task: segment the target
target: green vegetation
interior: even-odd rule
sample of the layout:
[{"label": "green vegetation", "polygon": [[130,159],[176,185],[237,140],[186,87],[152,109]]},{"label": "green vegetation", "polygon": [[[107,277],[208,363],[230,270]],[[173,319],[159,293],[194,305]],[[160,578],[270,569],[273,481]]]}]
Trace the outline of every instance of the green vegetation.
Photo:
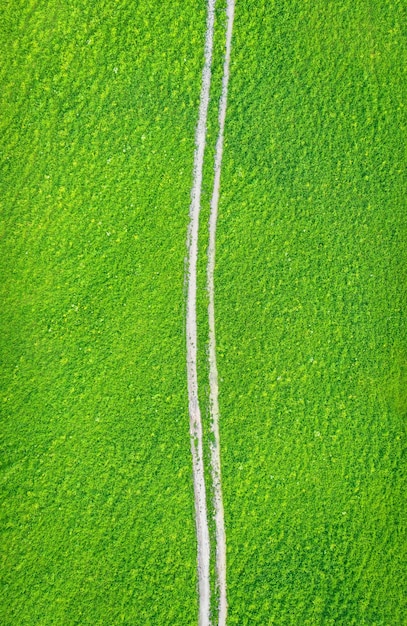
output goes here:
[{"label": "green vegetation", "polygon": [[193,156],[205,23],[205,6],[197,1],[164,7],[159,3],[70,2],[51,2],[7,3],[2,6],[2,174],[1,178],[2,228],[2,451],[2,597],[0,621],[4,626],[43,625],[190,624],[197,622],[196,549],[185,371],[183,274]]},{"label": "green vegetation", "polygon": [[404,497],[406,390],[406,296],[405,279],[407,231],[405,197],[405,146],[406,50],[401,41],[407,15],[403,2],[327,1],[237,2],[218,238],[217,313],[222,425],[223,480],[228,543],[229,625],[400,625],[405,623],[405,534]]},{"label": "green vegetation", "polygon": [[[5,626],[191,625],[197,623],[196,548],[185,368],[184,258],[205,31],[205,3],[109,2],[14,1],[1,5],[1,179],[1,442],[2,486],[0,623]],[[406,50],[402,44],[407,12],[402,1],[300,0],[237,0],[218,234],[216,294],[224,502],[227,529],[229,624],[293,626],[401,626],[405,620],[405,516],[403,510],[407,368],[406,300],[407,216],[405,204]],[[200,391],[207,394],[205,256],[224,39],[224,0],[218,3],[212,97],[209,118],[200,239],[199,284]]]}]

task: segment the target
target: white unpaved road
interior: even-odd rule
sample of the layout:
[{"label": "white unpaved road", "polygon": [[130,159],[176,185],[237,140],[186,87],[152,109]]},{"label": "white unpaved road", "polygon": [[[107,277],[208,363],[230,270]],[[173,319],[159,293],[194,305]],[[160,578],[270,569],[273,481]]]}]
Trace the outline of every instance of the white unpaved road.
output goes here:
[{"label": "white unpaved road", "polygon": [[204,154],[206,138],[206,129],[211,77],[215,8],[215,0],[208,0],[204,58],[198,122],[196,130],[193,181],[191,193],[190,216],[187,244],[188,252],[186,330],[187,354],[187,376],[189,407],[191,450],[192,455],[198,558],[199,620],[199,626],[210,626],[210,583],[209,578],[210,548],[204,473],[202,423],[198,398],[197,359],[197,330],[196,307],[198,236]]},{"label": "white unpaved road", "polygon": [[227,17],[225,55],[223,70],[222,88],[219,106],[219,131],[216,145],[214,171],[214,183],[211,201],[211,208],[209,224],[209,235],[207,275],[209,337],[208,355],[209,359],[209,369],[211,429],[213,434],[213,442],[211,446],[211,470],[213,489],[213,500],[215,516],[216,551],[216,585],[219,595],[218,620],[218,626],[225,626],[227,617],[226,553],[226,539],[221,481],[218,387],[218,377],[216,357],[214,286],[215,255],[216,247],[216,232],[220,187],[221,167],[223,151],[225,122],[226,118],[228,86],[234,14],[234,0],[228,0],[226,11]]},{"label": "white unpaved road", "polygon": [[[191,449],[193,465],[196,525],[198,552],[199,626],[210,626],[210,547],[203,458],[203,435],[198,393],[197,364],[197,328],[196,305],[199,217],[201,205],[202,180],[211,76],[215,10],[216,0],[208,0],[204,60],[198,122],[196,132],[193,177],[187,245],[188,252],[186,333],[187,347],[187,374],[189,405]],[[221,95],[219,105],[219,131],[215,150],[214,181],[210,212],[207,275],[209,338],[209,369],[211,430],[213,434],[213,442],[211,446],[211,476],[213,485],[216,545],[216,587],[219,594],[218,626],[225,626],[227,615],[226,559],[226,540],[221,478],[218,390],[218,377],[216,356],[214,285],[216,231],[227,100],[235,0],[227,0],[226,42]]]}]

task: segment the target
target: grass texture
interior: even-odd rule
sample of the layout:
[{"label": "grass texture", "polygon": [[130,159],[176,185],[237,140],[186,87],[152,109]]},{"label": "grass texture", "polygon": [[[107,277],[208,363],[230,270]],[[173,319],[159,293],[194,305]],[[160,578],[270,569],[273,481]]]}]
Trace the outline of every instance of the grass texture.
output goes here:
[{"label": "grass texture", "polygon": [[226,525],[228,542],[229,624],[250,625],[390,626],[404,624],[407,611],[403,589],[405,585],[405,422],[407,406],[406,288],[405,283],[407,228],[405,193],[406,152],[403,143],[407,125],[404,104],[406,93],[405,5],[400,2],[301,2],[237,2],[219,223],[216,286],[220,386],[221,432]]},{"label": "grass texture", "polygon": [[[0,623],[5,626],[190,625],[197,623],[196,548],[185,368],[184,258],[205,29],[205,2],[105,2],[14,1],[1,5],[1,251],[1,474],[2,478]],[[218,230],[216,305],[224,499],[228,550],[229,626],[401,626],[405,619],[405,511],[403,507],[407,368],[406,297],[405,279],[407,229],[405,175],[406,89],[405,6],[399,1],[237,0]],[[199,258],[200,390],[207,394],[205,253],[224,35],[223,1],[218,4],[212,97],[209,114]],[[206,436],[208,416],[202,401]]]},{"label": "grass texture", "polygon": [[164,7],[158,2],[51,2],[7,3],[2,7],[2,155],[1,167],[2,241],[1,345],[2,361],[2,597],[0,622],[4,625],[193,624],[197,616],[196,549],[185,369],[184,308],[184,257],[205,22],[205,6],[199,1]]}]

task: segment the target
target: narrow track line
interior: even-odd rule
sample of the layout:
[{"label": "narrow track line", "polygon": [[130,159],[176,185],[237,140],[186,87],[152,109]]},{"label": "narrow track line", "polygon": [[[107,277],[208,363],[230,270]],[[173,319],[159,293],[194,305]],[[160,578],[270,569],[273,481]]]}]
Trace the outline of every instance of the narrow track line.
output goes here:
[{"label": "narrow track line", "polygon": [[189,405],[191,451],[192,457],[198,558],[199,626],[210,626],[210,581],[209,577],[210,555],[210,546],[204,473],[202,424],[198,398],[197,355],[197,329],[196,306],[198,242],[199,217],[201,205],[201,199],[204,153],[206,140],[206,131],[210,89],[215,10],[215,0],[208,0],[203,69],[198,121],[196,130],[193,175],[193,183],[191,192],[190,217],[187,240],[188,260],[187,275],[186,339],[187,347],[187,378]]},{"label": "narrow track line", "polygon": [[218,625],[225,626],[227,617],[226,549],[226,539],[221,479],[220,438],[219,427],[218,376],[216,357],[216,339],[215,328],[214,279],[216,244],[216,230],[220,189],[221,167],[223,151],[225,122],[226,118],[227,100],[234,15],[234,0],[228,0],[226,10],[227,20],[225,53],[221,95],[219,105],[219,132],[216,145],[214,171],[214,182],[209,223],[209,237],[207,271],[207,289],[209,298],[208,307],[209,333],[209,369],[211,430],[213,434],[213,442],[211,446],[211,471],[213,487],[213,499],[215,515],[216,555],[216,586],[219,594]]}]

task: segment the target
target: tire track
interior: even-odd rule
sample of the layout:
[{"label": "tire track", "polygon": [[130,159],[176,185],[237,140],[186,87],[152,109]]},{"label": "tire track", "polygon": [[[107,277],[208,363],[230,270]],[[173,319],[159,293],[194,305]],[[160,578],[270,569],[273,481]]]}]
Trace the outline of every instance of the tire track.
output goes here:
[{"label": "tire track", "polygon": [[215,0],[208,0],[203,69],[198,121],[196,130],[193,175],[193,183],[191,192],[190,217],[187,240],[188,261],[187,272],[186,340],[187,346],[187,377],[189,408],[191,452],[192,456],[196,525],[198,557],[199,621],[199,626],[210,626],[210,583],[209,579],[210,547],[203,459],[203,441],[202,424],[198,396],[197,357],[197,330],[196,307],[197,269],[199,217],[201,204],[202,181],[207,119],[210,89],[215,10]]},{"label": "tire track", "polygon": [[219,593],[218,626],[225,626],[227,617],[226,549],[226,539],[221,481],[221,470],[220,447],[218,389],[218,375],[216,357],[216,349],[214,287],[214,279],[216,244],[216,232],[220,187],[221,169],[224,139],[224,133],[227,105],[227,100],[234,15],[234,0],[228,0],[226,11],[227,18],[225,54],[223,70],[222,88],[219,106],[219,131],[215,151],[214,182],[209,223],[209,237],[207,271],[207,288],[209,300],[208,305],[209,337],[208,345],[210,394],[209,394],[211,425],[213,440],[211,444],[211,473],[213,488],[213,503],[215,515],[216,555],[216,587]]}]

